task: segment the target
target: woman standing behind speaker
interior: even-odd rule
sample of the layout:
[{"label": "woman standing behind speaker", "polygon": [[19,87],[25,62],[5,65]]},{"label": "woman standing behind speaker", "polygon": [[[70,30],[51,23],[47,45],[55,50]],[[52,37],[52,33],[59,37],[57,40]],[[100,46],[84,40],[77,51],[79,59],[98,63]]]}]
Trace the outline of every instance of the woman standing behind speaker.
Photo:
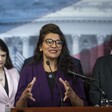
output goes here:
[{"label": "woman standing behind speaker", "polygon": [[0,112],[5,112],[10,111],[10,108],[12,108],[14,104],[15,94],[16,94],[19,78],[19,74],[15,68],[13,66],[9,55],[9,51],[7,45],[3,42],[4,41],[0,39]]},{"label": "woman standing behind speaker", "polygon": [[15,103],[16,107],[43,107],[72,106],[84,106],[85,102],[85,95],[84,90],[83,83],[81,79],[76,77],[71,77],[69,73],[67,72],[70,70],[82,74],[82,70],[81,66],[80,61],[70,56],[69,52],[64,35],[58,26],[54,24],[46,24],[41,28],[37,45],[34,52],[34,56],[30,59],[29,63],[25,64],[22,70],[20,79],[19,86],[16,96]]}]

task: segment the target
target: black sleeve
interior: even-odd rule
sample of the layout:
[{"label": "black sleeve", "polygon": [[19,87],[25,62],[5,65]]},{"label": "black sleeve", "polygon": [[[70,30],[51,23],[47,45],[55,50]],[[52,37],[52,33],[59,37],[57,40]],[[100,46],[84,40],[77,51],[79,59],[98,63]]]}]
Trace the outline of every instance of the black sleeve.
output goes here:
[{"label": "black sleeve", "polygon": [[[93,68],[92,77],[97,80],[97,82],[93,82],[93,84],[92,85],[90,85],[89,97],[90,97],[90,100],[93,105],[100,105],[101,93],[100,90],[98,88],[100,88],[100,82],[99,82],[100,81],[100,64],[101,64],[100,59],[97,59],[97,60],[94,66],[94,68]],[[97,88],[97,87],[99,87]]]}]

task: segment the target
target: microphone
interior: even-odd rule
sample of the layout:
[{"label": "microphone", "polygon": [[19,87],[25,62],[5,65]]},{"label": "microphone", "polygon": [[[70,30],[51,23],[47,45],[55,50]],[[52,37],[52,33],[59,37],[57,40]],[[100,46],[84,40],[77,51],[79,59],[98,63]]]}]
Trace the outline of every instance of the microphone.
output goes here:
[{"label": "microphone", "polygon": [[54,79],[57,86],[58,86],[61,98],[61,105],[63,108],[63,101],[62,92],[60,86],[57,81],[54,75],[50,65],[50,63],[47,59],[46,64],[48,65]]},{"label": "microphone", "polygon": [[83,80],[83,82],[84,82],[88,84],[93,86],[98,89],[104,98],[107,98],[106,93],[100,88],[93,83],[92,83],[88,81]]},{"label": "microphone", "polygon": [[108,98],[107,97],[106,93],[99,87],[95,85],[95,81],[97,84],[98,82],[96,79],[89,77],[79,74],[76,73],[71,71],[67,71],[69,72],[71,76],[76,76],[82,78],[83,82],[84,82],[95,87],[96,89],[97,87],[98,92],[99,90],[103,98],[104,99],[100,99],[101,101],[101,102],[100,106],[104,105],[105,102],[105,105],[109,105],[110,102]]},{"label": "microphone", "polygon": [[71,76],[76,76],[86,80],[93,81],[97,82],[98,81],[93,78],[82,75],[71,71],[67,71],[69,72]]},{"label": "microphone", "polygon": [[[93,86],[96,88],[97,88],[97,89],[101,94],[101,95],[103,98],[104,99],[100,98],[100,106],[109,106],[111,101],[111,100],[108,99],[106,94],[101,88],[97,86],[93,83],[85,80],[83,80],[83,82]],[[96,104],[96,106],[99,106],[99,104]],[[97,83],[98,83],[98,82],[97,81]]]}]

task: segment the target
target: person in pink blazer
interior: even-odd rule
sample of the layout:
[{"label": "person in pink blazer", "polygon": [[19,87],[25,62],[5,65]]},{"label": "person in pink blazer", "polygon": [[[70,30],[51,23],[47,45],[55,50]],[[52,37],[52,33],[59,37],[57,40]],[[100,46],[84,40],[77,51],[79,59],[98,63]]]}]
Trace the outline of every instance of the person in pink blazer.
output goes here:
[{"label": "person in pink blazer", "polygon": [[7,46],[4,42],[4,41],[0,39],[0,112],[9,112],[10,110],[10,108],[12,108],[14,104],[15,95],[17,90],[19,78],[19,74],[17,70],[14,68],[9,55],[9,51]]}]

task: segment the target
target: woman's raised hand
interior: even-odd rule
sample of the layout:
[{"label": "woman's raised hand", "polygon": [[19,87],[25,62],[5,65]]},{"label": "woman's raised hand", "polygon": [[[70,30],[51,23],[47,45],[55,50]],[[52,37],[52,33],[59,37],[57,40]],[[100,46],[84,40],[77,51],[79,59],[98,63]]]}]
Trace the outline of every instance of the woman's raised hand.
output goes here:
[{"label": "woman's raised hand", "polygon": [[32,99],[30,100],[35,101],[34,97],[33,99],[33,94],[31,93],[33,86],[34,85],[36,81],[36,77],[33,78],[33,79],[28,85],[22,94],[22,98],[25,99]]}]

